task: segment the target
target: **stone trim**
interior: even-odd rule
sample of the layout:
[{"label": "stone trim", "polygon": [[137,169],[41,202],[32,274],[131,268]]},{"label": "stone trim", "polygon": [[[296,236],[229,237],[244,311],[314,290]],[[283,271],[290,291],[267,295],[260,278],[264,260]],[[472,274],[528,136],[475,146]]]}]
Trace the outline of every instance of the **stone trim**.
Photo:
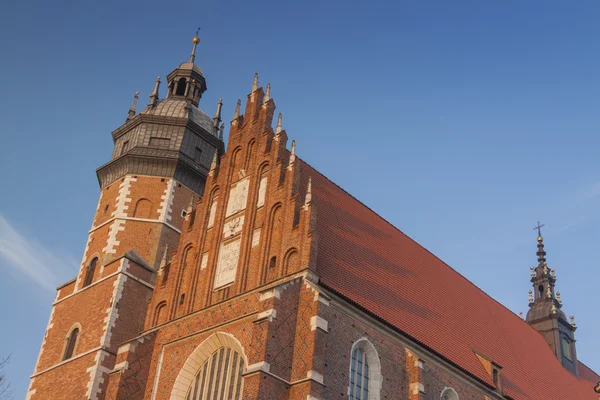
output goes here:
[{"label": "stone trim", "polygon": [[163,195],[161,196],[162,202],[160,203],[158,211],[159,215],[159,221],[165,223],[171,220],[172,216],[172,207],[174,198],[175,186],[175,179],[169,179]]},{"label": "stone trim", "polygon": [[276,317],[276,310],[274,309],[269,309],[258,314],[255,321],[256,322],[266,319],[270,322],[272,322]]},{"label": "stone trim", "polygon": [[35,373],[30,376],[31,380],[32,379],[47,372],[63,365],[80,358],[88,355],[97,351],[102,350],[106,351],[110,353],[110,352],[105,349],[103,349],[100,346],[95,348],[91,349],[86,352],[77,355],[69,359],[56,364],[41,371]]},{"label": "stone trim", "polygon": [[[243,347],[236,337],[230,334],[222,332],[216,332],[205,340],[190,354],[179,373],[176,379],[171,393],[170,400],[185,400],[188,391],[200,366],[208,359],[212,356],[212,354],[220,348],[224,347],[233,349],[239,353],[244,360],[244,366],[247,366],[248,360]],[[153,394],[153,399],[155,398],[155,394]]]},{"label": "stone trim", "polygon": [[411,394],[415,395],[421,393],[425,393],[424,385],[422,383],[416,382],[411,384],[410,385],[410,390]]},{"label": "stone trim", "polygon": [[381,370],[381,365],[377,350],[367,337],[362,337],[355,342],[352,347],[350,353],[348,369],[349,372],[348,377],[348,395],[350,392],[350,382],[352,355],[356,348],[362,348],[369,363],[369,377],[368,400],[380,400],[380,392],[383,381],[383,376]]},{"label": "stone trim", "polygon": [[313,316],[310,321],[311,327],[311,331],[315,331],[317,328],[323,330],[324,332],[328,332],[328,321],[319,316]]},{"label": "stone trim", "polygon": [[88,231],[88,235],[94,232],[100,228],[116,220],[116,219],[128,221],[148,222],[155,223],[161,223],[165,225],[178,233],[182,231],[171,224],[167,222],[161,221],[158,219],[151,219],[125,216],[122,217],[113,217],[109,219],[101,224],[92,228],[92,229]]},{"label": "stone trim", "polygon": [[98,284],[119,274],[123,274],[137,282],[151,289],[155,289],[153,285],[135,276],[128,272],[124,272],[119,270],[95,282],[71,294],[66,296],[61,299],[54,302],[53,306],[59,303],[64,301],[69,298],[78,294]]}]

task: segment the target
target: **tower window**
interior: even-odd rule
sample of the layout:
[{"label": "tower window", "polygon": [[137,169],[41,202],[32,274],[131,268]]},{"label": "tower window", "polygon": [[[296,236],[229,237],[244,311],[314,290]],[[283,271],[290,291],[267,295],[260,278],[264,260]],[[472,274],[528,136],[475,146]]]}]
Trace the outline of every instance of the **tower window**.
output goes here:
[{"label": "tower window", "polygon": [[178,81],[178,82],[175,95],[181,96],[185,95],[186,83],[186,79],[183,78]]},{"label": "tower window", "polygon": [[93,279],[98,259],[99,258],[95,257],[88,266],[87,269],[83,285],[83,287],[86,287],[90,285]]},{"label": "tower window", "polygon": [[198,163],[200,163],[202,154],[202,150],[200,148],[196,147],[194,153],[194,160]]},{"label": "tower window", "polygon": [[63,361],[72,358],[74,353],[75,348],[79,333],[79,328],[74,328],[71,332],[66,339],[67,342],[65,348],[65,352],[63,356]]},{"label": "tower window", "polygon": [[563,337],[561,340],[561,346],[564,359],[565,358],[570,361],[573,361],[572,353],[571,348],[571,344],[569,340],[567,338]]},{"label": "tower window", "polygon": [[269,267],[270,269],[275,268],[276,264],[276,258],[274,255],[270,260]]},{"label": "tower window", "polygon": [[129,142],[128,140],[123,143],[121,151],[121,155],[128,151],[129,147]]},{"label": "tower window", "polygon": [[544,289],[543,285],[539,285],[538,288],[538,298],[542,299],[544,296]]}]

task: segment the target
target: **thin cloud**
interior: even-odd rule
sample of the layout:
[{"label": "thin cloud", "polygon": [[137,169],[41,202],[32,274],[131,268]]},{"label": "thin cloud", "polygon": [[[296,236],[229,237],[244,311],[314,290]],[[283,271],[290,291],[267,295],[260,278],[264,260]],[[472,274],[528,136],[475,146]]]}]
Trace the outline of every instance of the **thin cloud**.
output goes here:
[{"label": "thin cloud", "polygon": [[72,258],[61,256],[48,249],[34,239],[30,239],[25,237],[21,234],[0,214],[0,266],[20,272],[32,281],[32,282],[45,289],[53,291],[60,282],[61,277],[70,272],[76,270],[76,263]]}]

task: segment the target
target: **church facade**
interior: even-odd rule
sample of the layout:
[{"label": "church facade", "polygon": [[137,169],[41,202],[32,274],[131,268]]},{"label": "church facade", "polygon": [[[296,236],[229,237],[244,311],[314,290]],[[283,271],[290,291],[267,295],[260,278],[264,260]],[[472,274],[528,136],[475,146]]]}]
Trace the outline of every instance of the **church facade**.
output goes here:
[{"label": "church facade", "polygon": [[598,400],[600,377],[577,359],[574,321],[567,318],[556,286],[556,272],[548,265],[541,231],[537,239],[538,266],[531,268],[530,309],[525,319],[515,315],[297,156],[294,140],[289,145],[281,114],[276,118],[269,85],[263,90],[256,76],[243,113],[240,100],[230,125],[226,147],[220,101],[212,118],[197,107],[207,84],[202,70],[195,63],[196,37],[192,56],[166,76],[166,98],[159,98],[161,79],[157,79],[147,106],[137,113],[137,94],[124,124],[113,132],[114,150],[109,162],[97,170],[101,193],[78,275],[58,289],[26,399],[270,400],[490,399]]}]

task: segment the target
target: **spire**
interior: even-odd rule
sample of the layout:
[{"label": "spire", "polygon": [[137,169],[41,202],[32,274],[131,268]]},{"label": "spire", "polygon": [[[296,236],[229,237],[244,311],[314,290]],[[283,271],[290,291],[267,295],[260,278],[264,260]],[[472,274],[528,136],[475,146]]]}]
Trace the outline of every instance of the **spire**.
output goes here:
[{"label": "spire", "polygon": [[165,245],[165,247],[161,261],[159,267],[159,274],[162,274],[162,270],[163,272],[165,267],[168,263],[168,245]]},{"label": "spire", "polygon": [[195,202],[195,197],[191,195],[190,202],[186,211],[186,216],[191,215],[192,211],[193,213],[193,209]]},{"label": "spire", "polygon": [[222,102],[222,98],[220,98],[218,104],[217,102],[217,106],[215,114],[213,118],[213,129],[216,135],[219,129],[219,124],[221,121],[221,111],[223,103]]},{"label": "spire", "polygon": [[225,125],[223,121],[221,124],[219,135],[219,139],[223,142],[224,134]]},{"label": "spire", "polygon": [[312,200],[312,177],[309,176],[309,179],[306,192],[304,205],[306,209],[309,206]]},{"label": "spire", "polygon": [[252,88],[252,92],[255,92],[258,88],[258,73],[255,73]]},{"label": "spire", "polygon": [[292,140],[291,150],[290,155],[288,167],[289,170],[292,170],[293,167],[295,162],[296,157],[295,152],[296,145],[295,140]]},{"label": "spire", "polygon": [[128,116],[126,120],[127,121],[131,120],[135,115],[136,113],[136,109],[137,101],[139,97],[139,92],[136,91],[132,104],[128,112]]},{"label": "spire", "polygon": [[277,134],[281,133],[282,129],[282,113],[279,113],[278,116],[278,120],[276,128],[276,134]]},{"label": "spire", "polygon": [[264,97],[263,102],[266,104],[270,99],[270,95],[271,87],[270,83],[267,84],[266,93]]},{"label": "spire", "polygon": [[159,96],[159,92],[160,82],[161,84],[160,76],[158,76],[156,80],[154,88],[150,96],[150,101],[149,106],[155,106],[157,103]]},{"label": "spire", "polygon": [[234,115],[234,120],[237,120],[239,118],[240,114],[241,103],[241,99],[238,99],[235,110]]},{"label": "spire", "polygon": [[537,244],[538,249],[537,253],[539,265],[543,266],[546,262],[546,253],[544,249],[543,238],[541,232],[541,228],[545,226],[545,224],[540,224],[539,220],[537,224],[537,226],[533,229],[538,231],[538,235],[537,239],[538,245]]},{"label": "spire", "polygon": [[211,164],[210,170],[209,171],[209,175],[212,176],[213,176],[215,171],[216,171],[218,163],[218,150],[215,150]]},{"label": "spire", "polygon": [[192,40],[193,44],[193,49],[190,57],[189,62],[193,64],[195,61],[195,57],[197,45],[200,41],[199,37],[198,39],[198,34],[200,30],[199,26],[198,28],[195,36]]}]

